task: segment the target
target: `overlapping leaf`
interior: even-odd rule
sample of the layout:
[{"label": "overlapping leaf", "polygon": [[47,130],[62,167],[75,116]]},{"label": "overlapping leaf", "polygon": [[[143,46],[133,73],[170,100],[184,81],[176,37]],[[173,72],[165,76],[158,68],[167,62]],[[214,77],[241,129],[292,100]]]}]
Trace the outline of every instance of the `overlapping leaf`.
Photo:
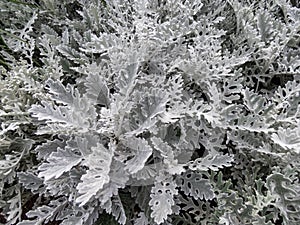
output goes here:
[{"label": "overlapping leaf", "polygon": [[102,144],[98,144],[97,146],[92,148],[92,153],[85,159],[83,163],[89,168],[86,173],[81,178],[82,182],[78,184],[77,188],[80,195],[76,200],[81,206],[85,204],[103,188],[105,184],[109,183],[110,179],[109,173],[113,155],[113,148],[105,148]]}]

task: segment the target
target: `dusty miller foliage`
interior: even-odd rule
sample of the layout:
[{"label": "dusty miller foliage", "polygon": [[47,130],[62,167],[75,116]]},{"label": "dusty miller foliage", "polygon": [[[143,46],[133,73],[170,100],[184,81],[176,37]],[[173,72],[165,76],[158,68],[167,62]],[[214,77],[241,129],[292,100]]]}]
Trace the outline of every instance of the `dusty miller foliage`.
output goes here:
[{"label": "dusty miller foliage", "polygon": [[111,224],[145,225],[152,224],[174,225],[205,224],[245,225],[300,224],[300,110],[299,106],[300,96],[300,11],[298,2],[285,0],[195,0],[128,0],[63,0],[17,1],[1,0],[0,5],[1,28],[0,133],[0,193],[1,223],[24,225],[49,224],[76,225]]}]

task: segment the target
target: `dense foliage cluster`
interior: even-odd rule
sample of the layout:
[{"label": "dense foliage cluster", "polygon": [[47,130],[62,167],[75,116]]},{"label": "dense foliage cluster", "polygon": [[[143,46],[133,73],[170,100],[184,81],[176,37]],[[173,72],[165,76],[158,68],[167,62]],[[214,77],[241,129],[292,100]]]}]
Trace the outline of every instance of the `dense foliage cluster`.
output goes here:
[{"label": "dense foliage cluster", "polygon": [[110,0],[0,0],[0,75],[0,223],[24,225],[52,224],[71,225],[129,224],[136,225],[273,225],[300,225],[300,217],[300,3],[294,0]]}]

